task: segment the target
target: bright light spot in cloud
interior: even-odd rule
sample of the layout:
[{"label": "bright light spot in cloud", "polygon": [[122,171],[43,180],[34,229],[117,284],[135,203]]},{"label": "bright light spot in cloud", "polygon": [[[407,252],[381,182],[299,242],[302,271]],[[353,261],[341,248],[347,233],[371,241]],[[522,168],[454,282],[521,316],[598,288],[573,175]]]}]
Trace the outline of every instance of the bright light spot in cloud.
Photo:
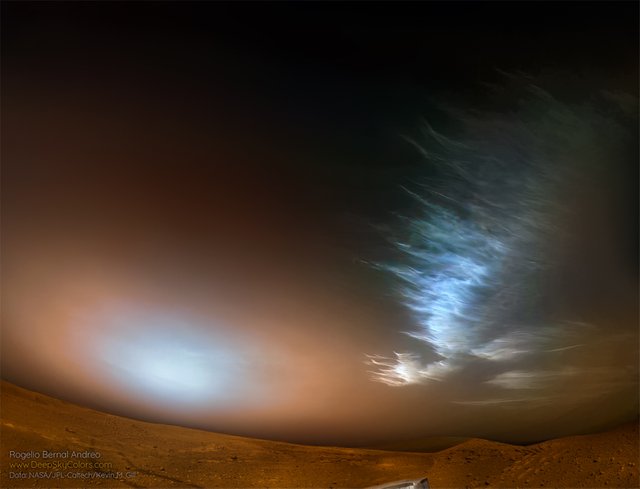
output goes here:
[{"label": "bright light spot in cloud", "polygon": [[418,355],[411,353],[394,353],[394,358],[389,358],[377,355],[367,355],[367,359],[365,363],[376,368],[372,373],[374,380],[384,383],[391,386],[399,386],[422,382],[426,380],[439,381],[456,368],[444,361],[434,362],[427,365],[422,364]]}]

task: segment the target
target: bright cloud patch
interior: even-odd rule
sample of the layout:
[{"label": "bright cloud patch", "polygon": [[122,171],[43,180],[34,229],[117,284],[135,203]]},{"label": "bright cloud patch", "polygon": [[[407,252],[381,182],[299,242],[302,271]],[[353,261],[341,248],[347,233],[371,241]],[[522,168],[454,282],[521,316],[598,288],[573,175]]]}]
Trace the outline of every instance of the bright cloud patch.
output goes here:
[{"label": "bright cloud patch", "polygon": [[[411,315],[413,327],[404,333],[414,340],[416,347],[388,355],[378,354],[367,357],[373,380],[392,386],[398,386],[445,380],[457,371],[489,364],[485,387],[528,391],[521,397],[483,399],[474,403],[517,403],[527,399],[541,401],[545,398],[528,392],[555,387],[584,370],[561,355],[584,348],[584,336],[599,329],[583,323],[579,314],[568,313],[553,285],[558,278],[558,264],[571,231],[566,228],[572,217],[570,193],[588,179],[593,164],[582,157],[602,137],[600,125],[615,132],[616,125],[585,106],[572,110],[533,86],[520,104],[518,113],[461,117],[466,131],[457,142],[451,140],[427,126],[420,142],[411,141],[427,159],[435,174],[406,191],[415,199],[418,211],[400,218],[390,233],[396,259],[375,265],[395,279],[398,296]],[[541,359],[561,365],[551,370],[530,367]]]}]

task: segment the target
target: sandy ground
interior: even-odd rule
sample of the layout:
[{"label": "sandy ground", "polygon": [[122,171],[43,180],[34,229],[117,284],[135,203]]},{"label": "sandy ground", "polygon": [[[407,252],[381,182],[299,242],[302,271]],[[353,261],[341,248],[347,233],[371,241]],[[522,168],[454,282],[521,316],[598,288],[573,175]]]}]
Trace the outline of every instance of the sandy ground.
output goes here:
[{"label": "sandy ground", "polygon": [[[525,447],[472,439],[436,453],[416,453],[373,450],[304,446],[224,435],[172,426],[147,423],[97,412],[19,388],[3,381],[2,386],[1,487],[153,487],[223,487],[227,488],[272,487],[360,488],[399,479],[428,476],[432,488],[470,487],[639,487],[638,460],[639,448],[638,424],[630,424],[606,433],[557,439]],[[97,453],[101,458],[87,459],[72,457],[74,451]],[[41,455],[26,454],[23,461],[10,452],[35,452]],[[67,458],[44,458],[42,451],[56,454]],[[47,465],[54,463],[71,465],[66,467]]]}]

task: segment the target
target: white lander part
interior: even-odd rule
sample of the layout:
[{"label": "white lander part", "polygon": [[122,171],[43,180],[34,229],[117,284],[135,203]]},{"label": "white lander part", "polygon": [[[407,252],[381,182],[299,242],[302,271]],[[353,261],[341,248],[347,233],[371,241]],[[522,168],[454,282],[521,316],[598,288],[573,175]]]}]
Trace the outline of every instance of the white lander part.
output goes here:
[{"label": "white lander part", "polygon": [[430,487],[427,477],[420,479],[413,479],[403,480],[386,483],[380,485],[372,486],[365,489],[429,489]]}]

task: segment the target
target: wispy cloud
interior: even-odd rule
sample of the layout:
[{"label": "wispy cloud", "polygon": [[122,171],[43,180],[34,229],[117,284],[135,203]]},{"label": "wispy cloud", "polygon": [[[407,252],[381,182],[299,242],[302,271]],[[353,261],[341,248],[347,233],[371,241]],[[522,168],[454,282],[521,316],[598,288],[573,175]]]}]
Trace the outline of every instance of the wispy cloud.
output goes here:
[{"label": "wispy cloud", "polygon": [[520,370],[515,370],[502,373],[484,383],[507,389],[541,389],[546,388],[560,380],[564,380],[571,377],[574,377],[580,373],[580,370],[574,367],[567,367],[560,370],[532,370],[528,371]]},{"label": "wispy cloud", "polygon": [[[564,395],[561,388],[571,381],[578,385],[570,391],[579,398],[600,394],[628,373],[605,366],[588,367],[584,358],[593,351],[596,339],[607,335],[603,328],[584,321],[582,315],[564,304],[558,280],[562,247],[570,233],[565,224],[571,220],[571,200],[566,198],[567,190],[581,184],[580,176],[590,171],[585,160],[568,153],[569,149],[580,154],[600,138],[599,125],[611,128],[616,125],[589,108],[566,106],[538,88],[529,86],[516,114],[461,115],[466,134],[457,141],[444,136],[425,123],[421,141],[409,140],[436,170],[429,180],[404,190],[415,200],[417,210],[400,218],[390,239],[396,251],[395,259],[375,265],[395,279],[398,297],[410,314],[413,327],[403,333],[417,343],[414,349],[410,346],[392,354],[367,356],[373,380],[392,386],[445,382],[452,377],[463,383],[472,379],[479,398],[454,402],[473,406],[524,403],[536,404],[553,402]],[[420,353],[426,349],[436,355],[427,356]],[[514,394],[505,397],[505,389]]]},{"label": "wispy cloud", "polygon": [[400,386],[425,382],[428,381],[441,381],[456,368],[447,362],[441,361],[424,364],[418,355],[411,353],[400,353],[394,352],[394,357],[391,358],[378,355],[366,355],[367,358],[365,363],[376,368],[371,374],[376,381],[392,386]]},{"label": "wispy cloud", "polygon": [[519,405],[523,404],[532,405],[542,405],[553,404],[557,399],[556,397],[547,396],[543,397],[530,397],[508,398],[496,398],[477,400],[472,400],[452,401],[453,404],[469,406],[487,406],[510,405]]}]

